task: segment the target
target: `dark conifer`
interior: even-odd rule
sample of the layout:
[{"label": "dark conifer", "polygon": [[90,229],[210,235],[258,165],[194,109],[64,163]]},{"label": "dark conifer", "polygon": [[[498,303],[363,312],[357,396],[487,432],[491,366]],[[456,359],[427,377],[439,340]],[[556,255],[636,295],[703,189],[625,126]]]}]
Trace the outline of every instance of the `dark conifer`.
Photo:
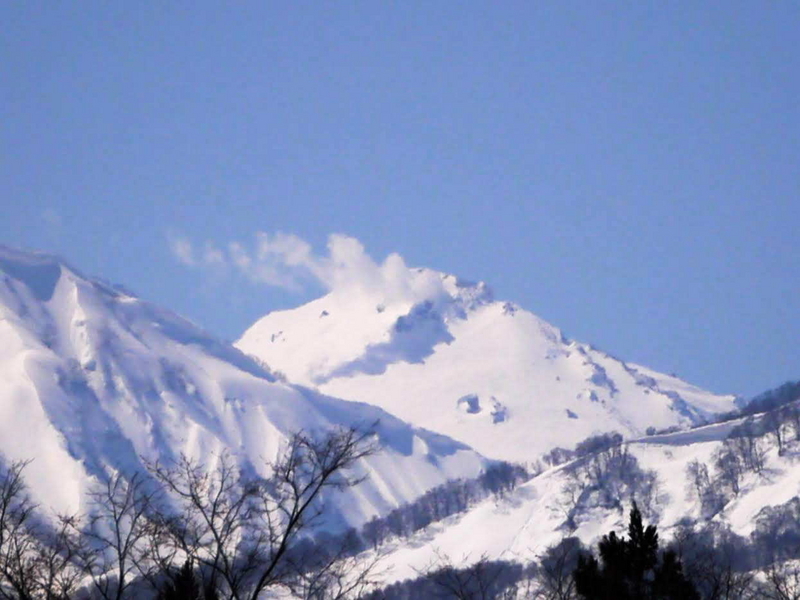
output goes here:
[{"label": "dark conifer", "polygon": [[157,596],[157,600],[204,600],[204,595],[202,592],[201,586],[196,577],[192,563],[187,560],[181,568],[167,584],[162,589]]},{"label": "dark conifer", "polygon": [[613,531],[603,537],[598,546],[600,561],[591,554],[580,555],[574,574],[576,589],[579,595],[587,600],[699,600],[699,595],[690,581],[684,576],[681,563],[676,554],[670,550],[658,555],[658,535],[655,525],[644,527],[640,511],[635,503],[629,515],[628,538],[618,536]]}]

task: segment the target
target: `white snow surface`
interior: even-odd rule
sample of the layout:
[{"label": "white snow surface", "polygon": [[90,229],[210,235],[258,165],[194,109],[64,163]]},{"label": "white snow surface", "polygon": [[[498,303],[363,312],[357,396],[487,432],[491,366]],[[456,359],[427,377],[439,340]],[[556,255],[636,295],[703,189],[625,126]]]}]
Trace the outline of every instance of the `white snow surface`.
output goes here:
[{"label": "white snow surface", "polygon": [[335,426],[379,424],[375,428],[382,450],[358,466],[370,477],[346,496],[335,492],[327,500],[334,516],[329,526],[357,525],[412,499],[451,478],[476,476],[487,461],[464,444],[434,433],[410,426],[373,405],[339,400],[310,389],[279,381],[255,361],[182,318],[110,285],[85,277],[55,257],[0,247],[0,449],[5,460],[32,460],[24,473],[35,501],[60,513],[85,509],[85,491],[111,472],[130,474],[143,469],[143,460],[169,461],[183,454],[209,465],[224,451],[229,451],[244,465],[266,476],[267,462],[275,457],[288,435],[298,431],[321,432]]},{"label": "white snow surface", "polygon": [[[596,505],[581,512],[576,520],[577,528],[573,531],[566,526],[565,507],[566,488],[570,472],[581,467],[581,458],[546,471],[502,498],[493,497],[478,503],[468,511],[433,524],[404,540],[395,538],[384,544],[381,565],[387,570],[386,583],[415,578],[442,557],[448,557],[456,566],[468,566],[482,557],[525,562],[541,557],[546,548],[557,544],[566,537],[575,536],[589,546],[595,545],[601,536],[613,530],[625,535],[631,503],[627,498],[619,508],[603,508]],[[699,528],[709,524],[747,538],[754,531],[760,512],[788,503],[800,493],[800,441],[789,440],[785,454],[779,455],[774,438],[768,435],[760,439],[766,451],[764,471],[760,474],[749,472],[743,476],[739,496],[728,497],[722,510],[709,519],[702,514],[699,500],[693,492],[687,476],[687,465],[695,460],[706,465],[713,473],[714,455],[733,428],[743,420],[737,420],[668,435],[654,436],[627,443],[629,452],[636,457],[641,468],[654,471],[658,480],[657,500],[643,516],[647,524],[657,524],[660,541],[668,542],[680,526],[693,523]]]},{"label": "white snow surface", "polygon": [[241,350],[260,359],[289,378],[332,395],[376,405],[409,422],[456,438],[491,458],[525,462],[556,446],[569,447],[591,434],[615,430],[630,438],[643,435],[648,427],[688,426],[704,421],[709,415],[734,409],[735,397],[709,393],[674,377],[622,361],[582,343],[566,339],[557,328],[512,303],[495,301],[485,283],[472,284],[425,269],[412,269],[410,275],[428,283],[438,277],[441,285],[426,285],[429,296],[401,296],[373,287],[336,290],[299,308],[271,313],[257,321],[236,344]]}]

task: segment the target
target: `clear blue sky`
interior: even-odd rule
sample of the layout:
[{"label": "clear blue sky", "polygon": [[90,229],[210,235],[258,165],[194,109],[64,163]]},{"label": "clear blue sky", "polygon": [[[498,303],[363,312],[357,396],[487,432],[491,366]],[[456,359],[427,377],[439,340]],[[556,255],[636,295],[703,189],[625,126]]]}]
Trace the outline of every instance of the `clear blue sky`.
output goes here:
[{"label": "clear blue sky", "polygon": [[800,2],[323,2],[307,2],[4,2],[0,8],[0,243],[60,253],[85,272],[116,281],[232,340],[265,311],[299,304],[321,292],[312,286],[293,292],[179,264],[169,242],[184,237],[199,245],[253,244],[256,231],[294,233],[322,251],[329,232],[356,236],[377,260],[397,251],[409,262],[488,282],[500,298],[513,300],[563,329],[567,336],[592,343],[620,357],[671,372],[716,391],[751,394],[800,375],[800,253],[797,246],[800,199]]}]

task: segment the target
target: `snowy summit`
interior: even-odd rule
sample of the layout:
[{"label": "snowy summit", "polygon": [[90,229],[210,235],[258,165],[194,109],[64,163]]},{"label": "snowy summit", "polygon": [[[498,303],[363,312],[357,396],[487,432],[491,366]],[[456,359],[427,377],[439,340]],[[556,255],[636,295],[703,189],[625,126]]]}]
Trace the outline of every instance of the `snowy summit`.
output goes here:
[{"label": "snowy summit", "polygon": [[315,387],[327,394],[374,404],[411,423],[443,433],[468,444],[490,458],[525,462],[556,446],[570,447],[590,434],[615,430],[630,438],[644,435],[648,428],[697,425],[714,414],[734,409],[734,397],[712,394],[676,378],[623,361],[583,343],[566,339],[559,329],[513,303],[495,300],[487,284],[463,282],[454,276],[425,269],[407,268],[399,256],[391,255],[383,264],[362,268],[364,279],[349,277],[346,285],[333,286],[329,294],[295,309],[271,313],[258,320],[235,345],[244,352],[257,357],[292,381]]}]

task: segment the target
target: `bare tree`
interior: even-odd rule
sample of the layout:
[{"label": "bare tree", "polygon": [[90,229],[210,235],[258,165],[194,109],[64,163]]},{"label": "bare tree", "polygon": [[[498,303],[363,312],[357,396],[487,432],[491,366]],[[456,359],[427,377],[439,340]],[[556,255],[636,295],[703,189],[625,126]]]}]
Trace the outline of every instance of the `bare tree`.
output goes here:
[{"label": "bare tree", "polygon": [[[718,513],[724,505],[724,497],[715,488],[712,482],[707,465],[697,460],[693,460],[687,465],[686,470],[688,481],[687,486],[689,490],[690,496],[695,497],[700,503],[702,517],[708,519]],[[738,477],[735,482],[735,486],[738,491]],[[726,458],[722,458],[722,464],[724,465]]]},{"label": "bare tree", "polygon": [[782,563],[772,563],[762,570],[765,579],[765,583],[759,597],[770,600],[800,600],[800,566],[794,560]]},{"label": "bare tree", "polygon": [[698,500],[702,499],[711,484],[707,465],[697,460],[693,460],[687,464],[686,472],[688,480],[689,489]]},{"label": "bare tree", "polygon": [[503,574],[504,564],[489,560],[485,553],[477,561],[470,563],[469,556],[465,556],[461,563],[467,566],[460,567],[454,564],[449,556],[435,549],[435,557],[427,567],[416,572],[429,581],[439,590],[440,597],[453,598],[460,600],[486,600],[498,598],[502,590],[498,589],[499,580]]},{"label": "bare tree", "polygon": [[181,526],[173,515],[168,514],[164,498],[153,503],[152,511],[143,522],[135,556],[138,574],[155,590],[161,595],[168,594],[187,579],[187,570],[193,578],[196,574],[194,564],[174,541],[172,530]]},{"label": "bare tree", "polygon": [[579,474],[574,471],[569,473],[567,481],[562,487],[555,508],[564,514],[566,527],[571,531],[577,530],[576,515],[579,507],[586,487],[581,480]]},{"label": "bare tree", "polygon": [[775,409],[765,414],[763,420],[763,425],[766,431],[772,434],[775,438],[778,448],[778,455],[784,455],[784,439],[785,419],[786,413],[781,409]]},{"label": "bare tree", "polygon": [[743,600],[754,597],[754,574],[749,571],[739,571],[733,568],[732,564],[728,558],[712,552],[708,557],[703,581],[707,585],[709,593],[704,597],[710,600]]},{"label": "bare tree", "polygon": [[573,575],[581,549],[581,544],[578,538],[570,537],[562,539],[557,545],[548,547],[539,558],[539,568],[537,574],[538,585],[532,597],[542,600],[574,600],[577,596]]},{"label": "bare tree", "polygon": [[31,528],[34,524],[34,513],[36,506],[28,495],[22,474],[29,461],[17,461],[10,464],[0,478],[0,597],[5,598],[26,600],[34,597],[36,586],[36,554],[37,546],[35,537],[31,533]]},{"label": "bare tree", "polygon": [[713,458],[718,481],[723,486],[729,489],[734,496],[738,496],[740,489],[740,484],[743,473],[743,466],[738,454],[727,443],[714,454]]},{"label": "bare tree", "polygon": [[179,513],[163,515],[160,520],[161,526],[150,531],[151,545],[162,548],[165,572],[172,568],[172,560],[179,555],[185,556],[199,567],[204,578],[204,585],[217,588],[222,580],[227,584],[232,597],[239,598],[243,584],[242,579],[247,575],[237,564],[239,545],[252,525],[253,517],[250,507],[257,495],[257,484],[253,481],[240,481],[240,473],[227,453],[219,457],[216,468],[207,472],[202,465],[183,456],[174,466],[166,467],[156,464],[150,466],[151,472],[171,495],[175,496],[180,507]]},{"label": "bare tree", "polygon": [[800,441],[800,406],[796,403],[792,403],[784,406],[781,410],[784,422],[791,423],[794,433],[794,437],[795,441]]},{"label": "bare tree", "polygon": [[75,560],[83,544],[82,538],[72,533],[75,517],[59,516],[54,527],[36,515],[37,507],[29,497],[22,473],[29,462],[19,461],[10,464],[0,477],[0,598],[24,600],[43,598],[57,600],[68,598],[79,586],[83,573]]},{"label": "bare tree", "polygon": [[27,463],[17,461],[0,473],[0,598],[66,600],[89,579],[92,595],[108,600],[120,600],[137,595],[147,582],[162,596],[199,576],[207,598],[220,594],[232,599],[254,599],[268,589],[280,587],[298,597],[326,600],[357,596],[376,583],[375,570],[380,555],[376,553],[368,561],[356,555],[362,546],[358,535],[331,537],[325,545],[311,539],[322,513],[325,490],[342,490],[362,481],[351,471],[358,461],[376,451],[370,435],[353,428],[335,430],[319,438],[301,433],[292,436],[281,455],[271,464],[271,476],[266,479],[243,474],[228,454],[222,455],[210,471],[185,457],[171,466],[151,465],[152,480],[140,473],[127,478],[117,473],[89,495],[90,509],[88,517],[59,516],[53,525],[35,515],[37,508],[28,494],[21,474]]},{"label": "bare tree", "polygon": [[385,552],[375,551],[366,557],[357,555],[344,538],[336,547],[328,548],[311,547],[309,552],[298,552],[299,560],[289,552],[287,561],[291,563],[291,569],[297,575],[291,586],[293,594],[299,598],[318,600],[342,600],[348,598],[360,598],[370,589],[378,587],[384,574],[379,568],[379,562],[385,556]]},{"label": "bare tree", "polygon": [[726,540],[725,531],[721,539],[715,541],[715,537],[710,532],[696,533],[690,528],[683,527],[677,531],[671,546],[683,564],[685,574],[694,584],[704,600],[742,600],[754,597],[755,587],[755,578],[750,566],[742,563],[742,557],[737,561],[736,551],[730,540]]},{"label": "bare tree", "polygon": [[629,484],[632,500],[639,504],[644,515],[650,518],[654,518],[657,513],[657,507],[660,491],[661,493],[661,484],[656,470],[647,470],[636,473]]},{"label": "bare tree", "polygon": [[87,541],[76,532],[77,516],[58,516],[57,527],[39,533],[39,542],[36,549],[35,572],[38,595],[48,600],[68,600],[81,586],[84,575],[80,557],[85,555]]},{"label": "bare tree", "polygon": [[751,416],[745,422],[733,429],[731,433],[724,443],[726,447],[728,447],[739,456],[742,464],[747,470],[760,474],[765,466],[766,450],[763,443],[762,437],[763,431],[755,420]]},{"label": "bare tree", "polygon": [[343,589],[348,586],[343,582],[367,578],[365,574],[341,556],[315,565],[302,560],[292,551],[302,536],[309,534],[322,514],[321,496],[325,490],[339,490],[356,485],[363,479],[352,476],[351,470],[358,461],[376,451],[369,432],[350,427],[337,429],[319,438],[302,432],[293,435],[278,458],[270,464],[272,474],[267,480],[243,474],[228,454],[221,455],[213,469],[184,457],[173,465],[150,464],[148,469],[178,503],[178,512],[163,519],[173,550],[192,560],[204,577],[204,583],[220,590],[223,595],[235,600],[254,599],[267,589],[281,587],[293,593],[317,589],[322,581],[335,582]]},{"label": "bare tree", "polygon": [[87,544],[82,553],[82,563],[85,571],[91,578],[94,589],[104,600],[120,600],[128,595],[128,589],[138,575],[144,575],[146,580],[155,566],[149,558],[148,534],[150,530],[150,516],[154,513],[157,493],[139,473],[127,478],[120,474],[114,474],[101,487],[89,493],[92,512],[81,532]]}]

